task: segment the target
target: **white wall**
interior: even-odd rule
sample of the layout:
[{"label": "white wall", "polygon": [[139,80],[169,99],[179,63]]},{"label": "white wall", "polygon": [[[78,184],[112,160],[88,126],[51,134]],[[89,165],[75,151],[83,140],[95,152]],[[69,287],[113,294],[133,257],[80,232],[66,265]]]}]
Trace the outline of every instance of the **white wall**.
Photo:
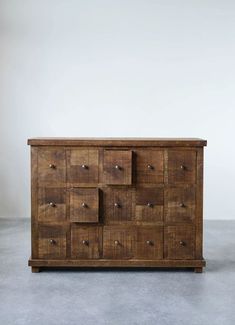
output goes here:
[{"label": "white wall", "polygon": [[205,151],[205,219],[235,219],[234,189],[235,179],[235,152],[232,140],[235,136],[234,126],[235,110],[234,88],[235,74],[235,2],[231,0],[195,0],[191,1],[143,0],[105,0],[63,0],[0,0],[0,215],[7,217],[29,217],[30,212],[29,173],[29,149],[26,145],[27,138],[38,136],[128,136],[201,137],[208,140],[208,146]]}]

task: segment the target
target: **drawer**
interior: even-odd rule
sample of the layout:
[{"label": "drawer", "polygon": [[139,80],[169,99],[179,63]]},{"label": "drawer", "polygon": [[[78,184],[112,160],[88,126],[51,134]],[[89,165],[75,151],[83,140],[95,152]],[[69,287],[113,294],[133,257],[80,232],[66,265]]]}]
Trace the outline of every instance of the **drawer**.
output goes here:
[{"label": "drawer", "polygon": [[137,226],[137,243],[136,258],[141,259],[162,259],[163,257],[163,227],[159,226]]},{"label": "drawer", "polygon": [[66,166],[65,153],[64,149],[46,149],[42,148],[41,150],[39,147],[38,152],[38,182],[39,186],[57,186],[61,184],[62,184],[63,186],[66,181]]},{"label": "drawer", "polygon": [[104,150],[103,165],[103,181],[105,184],[128,185],[132,183],[132,151],[116,150]]},{"label": "drawer", "polygon": [[168,153],[168,183],[195,183],[196,179],[195,180],[196,174],[196,153],[195,151],[185,150],[176,150],[178,151],[173,150],[169,150]]},{"label": "drawer", "polygon": [[64,221],[66,218],[66,190],[62,188],[39,188],[38,191],[38,220],[41,221]]},{"label": "drawer", "polygon": [[104,190],[103,188],[104,204],[104,218],[106,223],[115,222],[130,221],[132,220],[134,205],[135,190],[130,188],[123,188],[119,189],[115,188],[105,188]]},{"label": "drawer", "polygon": [[50,225],[39,225],[38,230],[38,258],[47,259],[62,259],[66,258],[66,238],[67,228],[66,226]]},{"label": "drawer", "polygon": [[95,188],[72,188],[74,189],[70,189],[70,220],[71,222],[75,222],[94,223],[99,222],[99,189]]},{"label": "drawer", "polygon": [[112,226],[106,226],[103,230],[103,257],[109,259],[129,259],[133,258],[135,253],[136,247],[136,233],[131,227],[119,226],[114,227],[116,226],[110,227]]},{"label": "drawer", "polygon": [[70,184],[77,183],[81,183],[79,184],[86,183],[90,184],[93,183],[98,183],[98,171],[99,157],[98,150],[88,149],[72,149],[66,151],[67,159],[67,171],[68,181]]},{"label": "drawer", "polygon": [[136,220],[140,221],[151,222],[155,222],[162,221],[163,219],[163,208],[164,200],[163,189],[161,188],[138,188],[136,191]]},{"label": "drawer", "polygon": [[181,225],[177,226],[169,226],[165,228],[165,232],[164,239],[165,241],[164,246],[165,258],[170,259],[194,259],[195,255],[195,230],[194,226],[190,225]]},{"label": "drawer", "polygon": [[163,151],[161,150],[138,150],[135,152],[136,162],[136,182],[139,183],[151,184],[152,183],[163,183],[164,179],[164,174]]},{"label": "drawer", "polygon": [[188,187],[186,188],[169,188],[165,190],[165,221],[168,222],[183,222],[181,223],[193,222],[195,218],[195,195],[196,197],[195,188],[193,187]]},{"label": "drawer", "polygon": [[100,258],[101,254],[102,242],[102,228],[97,226],[83,226],[75,224],[72,224],[71,229],[71,257],[77,259],[75,258],[88,259],[96,259]]}]

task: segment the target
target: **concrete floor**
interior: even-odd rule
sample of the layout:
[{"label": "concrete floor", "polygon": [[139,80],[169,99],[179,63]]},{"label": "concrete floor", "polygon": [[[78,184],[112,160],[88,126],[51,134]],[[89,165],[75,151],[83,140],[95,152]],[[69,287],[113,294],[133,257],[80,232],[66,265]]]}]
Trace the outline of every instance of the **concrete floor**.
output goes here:
[{"label": "concrete floor", "polygon": [[49,325],[54,324],[61,325],[65,324],[88,325],[132,325],[136,324],[151,325],[171,324],[178,325],[235,325],[235,222],[225,221],[205,221],[205,243],[204,256],[207,260],[207,268],[203,274],[196,274],[189,270],[94,270],[79,270],[46,271],[39,273],[33,274],[27,264],[27,260],[30,254],[30,227],[29,220],[12,220],[0,219],[0,325],[18,324]]}]

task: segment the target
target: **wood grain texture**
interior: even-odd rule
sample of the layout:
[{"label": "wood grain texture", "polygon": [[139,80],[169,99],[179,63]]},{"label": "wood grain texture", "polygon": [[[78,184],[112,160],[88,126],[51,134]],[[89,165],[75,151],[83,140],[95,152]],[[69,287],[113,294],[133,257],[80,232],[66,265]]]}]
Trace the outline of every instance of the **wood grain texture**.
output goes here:
[{"label": "wood grain texture", "polygon": [[57,222],[66,220],[66,189],[62,188],[47,188],[43,187],[38,189],[38,221],[43,222],[41,221],[50,222],[52,221]]},{"label": "wood grain texture", "polygon": [[137,234],[137,238],[136,253],[135,255],[137,259],[150,259],[148,260],[162,259],[163,257],[163,227],[155,226],[137,226],[136,228]]},{"label": "wood grain texture", "polygon": [[128,150],[127,151],[121,150],[105,150],[104,152],[103,165],[103,181],[105,184],[118,185],[128,185],[132,184],[132,151]]},{"label": "wood grain texture", "polygon": [[74,188],[69,190],[70,196],[70,221],[73,222],[85,222],[83,223],[92,222],[99,222],[99,189],[97,188]]},{"label": "wood grain texture", "polygon": [[195,183],[196,179],[196,152],[194,151],[172,150],[168,150],[168,182],[171,184],[187,183],[191,184]]},{"label": "wood grain texture", "polygon": [[145,187],[147,188],[137,188],[136,193],[136,199],[135,218],[136,220],[141,221],[152,222],[163,221],[163,217],[164,197],[164,192],[162,188],[149,188]]}]

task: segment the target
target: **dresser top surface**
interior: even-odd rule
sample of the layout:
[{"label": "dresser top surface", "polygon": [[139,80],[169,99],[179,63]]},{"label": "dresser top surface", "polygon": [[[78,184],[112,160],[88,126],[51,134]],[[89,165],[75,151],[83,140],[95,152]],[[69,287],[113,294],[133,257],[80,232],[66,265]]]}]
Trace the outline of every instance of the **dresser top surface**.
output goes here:
[{"label": "dresser top surface", "polygon": [[28,139],[28,144],[35,146],[105,146],[103,147],[110,146],[120,146],[120,147],[124,146],[139,147],[143,146],[170,147],[178,146],[181,147],[201,147],[207,145],[207,141],[203,139],[197,138],[81,138],[63,137],[65,138],[53,137],[48,138],[34,138]]}]

